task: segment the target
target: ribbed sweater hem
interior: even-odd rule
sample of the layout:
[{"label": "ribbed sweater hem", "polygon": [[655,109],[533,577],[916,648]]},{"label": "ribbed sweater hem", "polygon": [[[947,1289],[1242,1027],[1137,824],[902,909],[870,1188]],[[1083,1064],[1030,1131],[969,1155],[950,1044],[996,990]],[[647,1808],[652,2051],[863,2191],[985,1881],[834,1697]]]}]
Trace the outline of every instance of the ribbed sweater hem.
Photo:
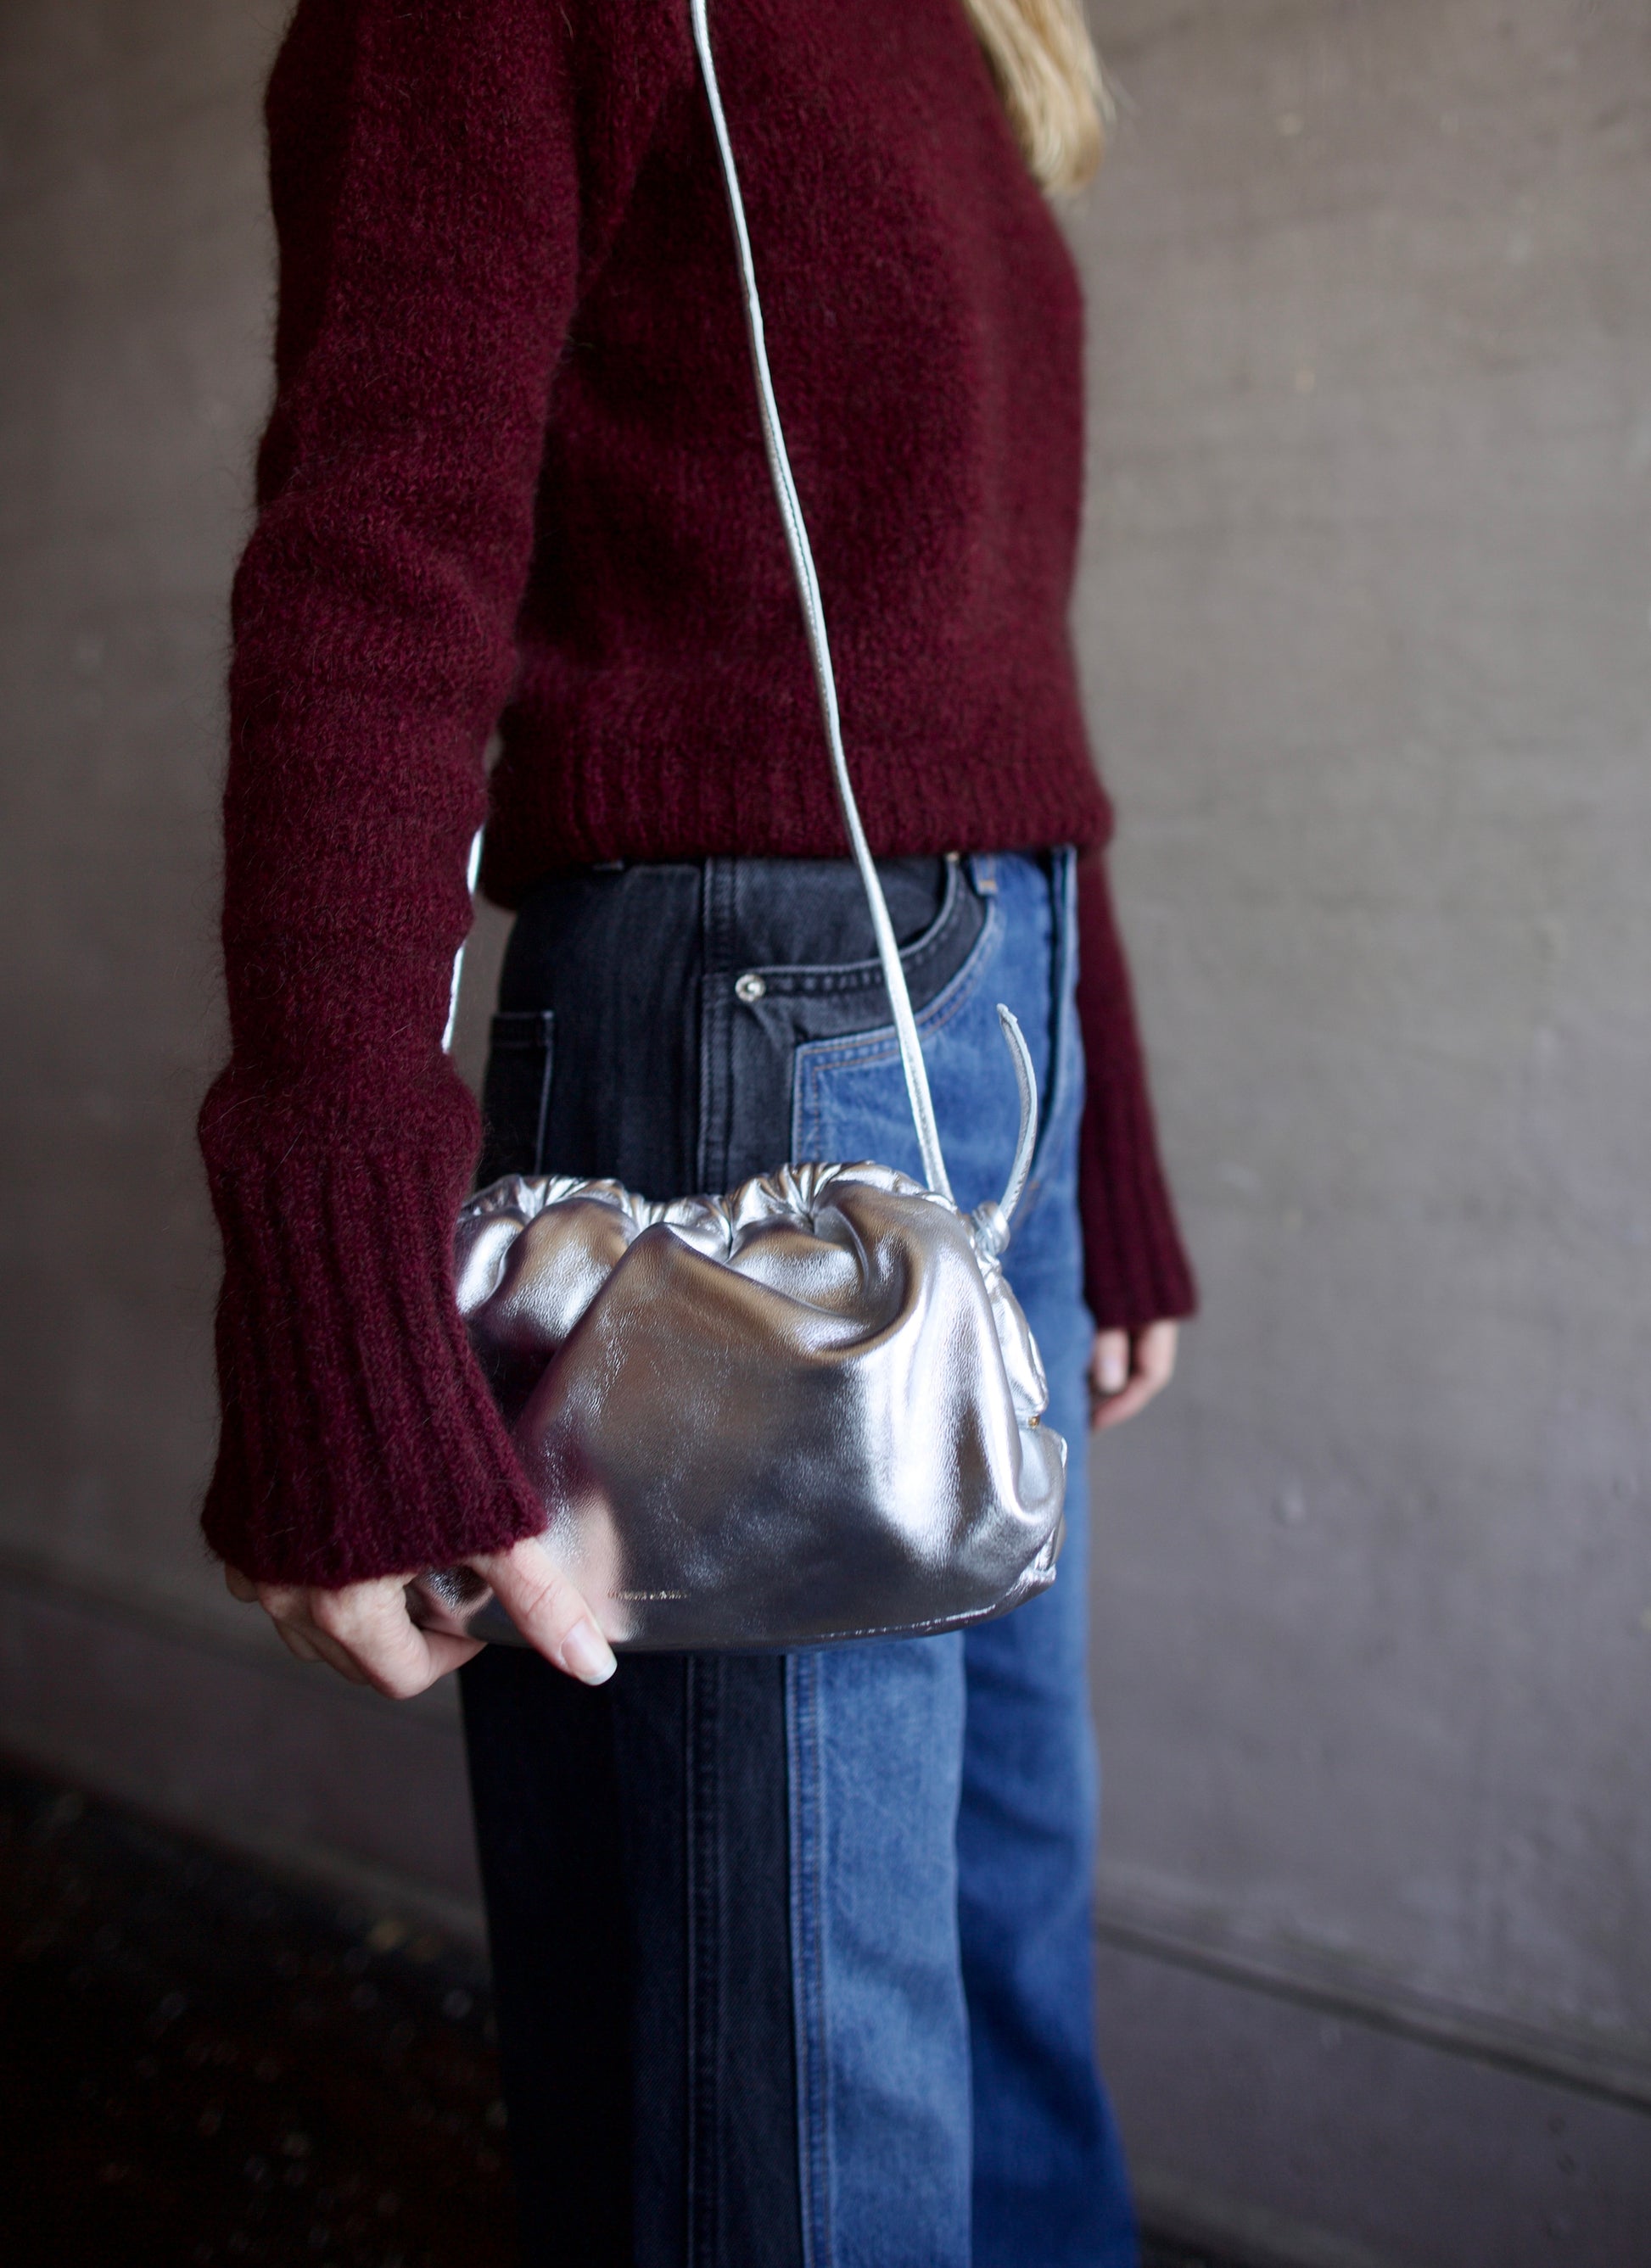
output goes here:
[{"label": "ribbed sweater hem", "polygon": [[259,1580],[331,1586],[419,1570],[505,1546],[542,1528],[544,1513],[524,1477],[468,1341],[453,1292],[452,1230],[477,1147],[478,1117],[469,1095],[446,1066],[424,1090],[374,1101],[370,1116],[295,1098],[249,1101],[227,1078],[211,1090],[201,1122],[211,1191],[229,1263],[216,1322],[224,1419],[220,1451],[202,1515],[207,1542],[219,1556]]}]

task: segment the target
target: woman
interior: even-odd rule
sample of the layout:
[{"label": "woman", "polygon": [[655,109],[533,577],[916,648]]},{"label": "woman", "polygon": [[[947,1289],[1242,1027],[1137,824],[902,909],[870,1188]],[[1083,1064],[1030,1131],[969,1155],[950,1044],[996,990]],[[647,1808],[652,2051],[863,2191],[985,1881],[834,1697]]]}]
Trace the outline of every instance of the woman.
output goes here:
[{"label": "woman", "polygon": [[[452,958],[468,924],[465,847],[486,809],[485,888],[518,912],[496,1020],[482,1169],[609,1173],[658,1197],[728,1186],[791,1155],[916,1160],[866,912],[844,850],[756,418],[727,216],[684,0],[302,0],[271,81],[268,118],[282,267],[276,404],[259,460],[259,519],[236,584],[225,925],[234,1051],[202,1116],[226,1263],[217,1335],[225,1424],[204,1523],[238,1595],[262,1602],[294,1652],[401,1696],[461,1665],[516,2172],[533,2260],[1095,2268],[1134,2257],[1126,2180],[1091,2048],[1088,1897],[1095,1801],[1085,1698],[1082,1464],[1074,1459],[1061,1580],[1021,1612],[962,1636],[765,1657],[614,1657],[594,1618],[533,1540],[542,1523],[453,1309],[450,1231],[481,1145],[475,1112],[441,1052]],[[1051,1373],[1051,1421],[1068,1437],[1131,1414],[1165,1381],[1191,1289],[1160,1172],[1101,853],[1109,819],[1087,754],[1066,632],[1080,488],[1080,306],[1041,190],[1081,174],[1097,144],[1093,58],[1071,0],[714,0],[711,27],[755,244],[778,392],[819,563],[857,789],[902,941],[954,1184],[965,1207],[1001,1186],[1016,1116],[991,1004],[1015,1007],[1038,1062],[1043,1123],[1008,1267]],[[484,1572],[538,1652],[487,1651],[409,1623],[402,1579],[463,1558]]]}]

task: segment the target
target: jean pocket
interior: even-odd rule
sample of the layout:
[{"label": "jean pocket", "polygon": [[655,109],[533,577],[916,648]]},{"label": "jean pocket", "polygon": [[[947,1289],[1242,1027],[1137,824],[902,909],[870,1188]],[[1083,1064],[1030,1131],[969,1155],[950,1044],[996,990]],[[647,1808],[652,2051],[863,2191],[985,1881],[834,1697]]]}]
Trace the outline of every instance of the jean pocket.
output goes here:
[{"label": "jean pocket", "polygon": [[[955,1187],[961,1162],[965,1182],[973,1183],[969,1153],[978,1145],[995,1154],[1001,1132],[1012,1155],[1015,1129],[1013,1077],[999,1038],[990,983],[1003,941],[1003,923],[994,902],[988,901],[985,917],[968,955],[946,984],[918,1012],[917,1020],[947,1160]],[[922,1181],[923,1172],[894,1026],[883,1025],[804,1042],[795,1048],[792,1068],[792,1155],[798,1159],[850,1160],[870,1158]],[[1001,1067],[999,1092],[984,1099],[978,1067],[986,1059]]]},{"label": "jean pocket", "polygon": [[490,1049],[483,1088],[483,1142],[476,1179],[478,1188],[509,1174],[535,1174],[542,1171],[554,1060],[554,1013],[549,1009],[499,1012],[491,1020]]}]

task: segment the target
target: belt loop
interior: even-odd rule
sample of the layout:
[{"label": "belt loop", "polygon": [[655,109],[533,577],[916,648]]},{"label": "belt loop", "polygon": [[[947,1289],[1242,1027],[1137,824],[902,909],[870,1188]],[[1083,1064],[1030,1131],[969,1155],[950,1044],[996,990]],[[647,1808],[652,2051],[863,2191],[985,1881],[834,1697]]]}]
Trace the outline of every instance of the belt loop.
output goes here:
[{"label": "belt loop", "polygon": [[999,887],[997,860],[996,854],[986,852],[970,852],[967,860],[970,879],[977,894],[983,896],[996,895]]}]

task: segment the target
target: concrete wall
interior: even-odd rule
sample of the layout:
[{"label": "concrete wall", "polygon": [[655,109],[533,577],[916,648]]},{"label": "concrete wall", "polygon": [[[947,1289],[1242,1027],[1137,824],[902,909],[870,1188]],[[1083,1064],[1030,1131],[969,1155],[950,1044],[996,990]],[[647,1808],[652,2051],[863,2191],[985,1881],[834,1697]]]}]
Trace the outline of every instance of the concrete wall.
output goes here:
[{"label": "concrete wall", "polygon": [[189,1540],[188,1507],[207,1454],[211,1236],[192,1145],[193,1107],[220,1046],[215,970],[215,805],[227,575],[247,516],[248,440],[265,397],[270,251],[264,216],[256,91],[278,11],[199,0],[12,0],[0,15],[0,109],[5,144],[0,255],[7,305],[0,373],[0,711],[4,1108],[5,1467],[0,1532],[10,1552],[138,1594],[215,1605],[217,1592]]},{"label": "concrete wall", "polygon": [[[1651,1702],[1647,1122],[1651,1114],[1651,20],[1637,0],[1095,0],[1124,113],[1102,183],[1071,216],[1093,303],[1093,502],[1077,627],[1095,720],[1124,820],[1117,860],[1171,1153],[1207,1296],[1174,1397],[1099,1454],[1098,1697],[1108,1764],[1102,2025],[1125,2119],[1160,2217],[1240,2232],[1253,2259],[1627,2263],[1651,2220],[1651,1853],[1644,1731]],[[0,1689],[13,1742],[268,1850],[470,1896],[449,1705],[401,1718],[292,1672],[199,1560],[190,1521],[208,1451],[210,1233],[190,1143],[191,1109],[219,1044],[211,932],[224,600],[264,388],[269,288],[256,94],[284,11],[217,0],[11,0],[1,17],[0,706],[5,1310],[0,1319]],[[351,1802],[376,1774],[427,1790],[418,1808]],[[493,924],[466,1005],[473,1061]]]},{"label": "concrete wall", "polygon": [[1636,4],[1275,5],[1205,7],[1109,6],[1110,51],[1132,102],[1112,168],[1078,224],[1094,300],[1094,490],[1080,634],[1125,831],[1119,853],[1170,1144],[1208,1295],[1176,1400],[1103,1461],[1112,1520],[1099,1603],[1113,1793],[1109,1885],[1277,1940],[1359,1956],[1412,1983],[1651,2050],[1651,1832],[1645,1733],[1651,1705],[1651,18]]},{"label": "concrete wall", "polygon": [[1537,2038],[1554,2063],[1646,2088],[1651,2072],[1651,1585],[1647,1123],[1651,1111],[1651,18],[1633,0],[1389,0],[1356,5],[1109,0],[1095,11],[1125,101],[1113,159],[1074,223],[1093,305],[1093,487],[1079,639],[1124,829],[1118,854],[1166,1128],[1208,1301],[1175,1398],[1100,1457],[1107,1527],[1096,1593],[1100,1702],[1109,1770],[1102,1910],[1117,1940],[1389,2014],[1479,2052]]}]

